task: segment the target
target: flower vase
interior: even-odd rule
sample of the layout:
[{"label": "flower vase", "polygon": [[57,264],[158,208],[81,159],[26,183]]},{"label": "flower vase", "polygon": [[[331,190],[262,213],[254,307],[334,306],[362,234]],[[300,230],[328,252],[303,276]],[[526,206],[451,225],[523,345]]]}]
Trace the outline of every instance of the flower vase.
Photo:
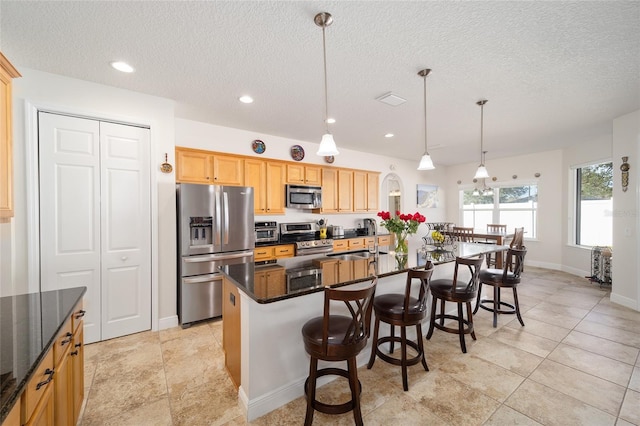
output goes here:
[{"label": "flower vase", "polygon": [[408,243],[406,238],[406,234],[402,233],[395,233],[395,254],[397,258],[400,257],[406,258],[408,254]]}]

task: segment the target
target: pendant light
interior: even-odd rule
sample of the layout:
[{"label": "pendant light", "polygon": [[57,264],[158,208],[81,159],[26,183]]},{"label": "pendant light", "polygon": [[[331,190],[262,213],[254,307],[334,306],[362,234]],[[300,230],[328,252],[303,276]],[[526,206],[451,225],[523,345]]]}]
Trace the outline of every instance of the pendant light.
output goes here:
[{"label": "pendant light", "polygon": [[427,77],[431,71],[431,69],[424,69],[418,72],[419,76],[423,77],[424,87],[424,140],[425,150],[423,156],[422,156],[417,170],[431,170],[435,169],[435,167],[430,156],[428,152],[427,145],[427,106],[426,101],[427,97],[426,82]]},{"label": "pendant light", "polygon": [[325,107],[325,114],[324,119],[326,127],[326,133],[323,135],[316,155],[323,156],[334,156],[339,154],[333,137],[329,130],[328,101],[327,76],[326,51],[325,28],[332,24],[333,20],[332,15],[326,12],[322,12],[317,14],[314,18],[315,25],[322,27],[323,41],[323,52],[324,74],[324,85]]},{"label": "pendant light", "polygon": [[489,176],[488,172],[484,164],[483,149],[483,111],[484,105],[489,101],[485,100],[481,100],[476,103],[481,107],[481,137],[480,142],[481,140],[480,153],[480,164],[478,168],[474,177],[476,179],[481,179],[488,178]]}]

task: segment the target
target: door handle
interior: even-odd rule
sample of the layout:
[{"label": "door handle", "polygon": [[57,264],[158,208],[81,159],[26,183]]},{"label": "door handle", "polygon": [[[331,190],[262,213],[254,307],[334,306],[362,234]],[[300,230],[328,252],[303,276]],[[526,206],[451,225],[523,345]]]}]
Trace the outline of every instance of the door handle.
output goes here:
[{"label": "door handle", "polygon": [[183,282],[186,284],[202,283],[205,282],[221,281],[223,278],[221,274],[217,274],[213,275],[209,275],[202,277],[187,278],[183,278]]}]

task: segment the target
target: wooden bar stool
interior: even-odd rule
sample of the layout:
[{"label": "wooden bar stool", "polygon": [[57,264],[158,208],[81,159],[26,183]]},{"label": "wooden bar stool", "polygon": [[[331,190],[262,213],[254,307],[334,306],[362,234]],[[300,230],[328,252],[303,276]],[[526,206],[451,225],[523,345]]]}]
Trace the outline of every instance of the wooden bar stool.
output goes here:
[{"label": "wooden bar stool", "polygon": [[[377,277],[365,286],[356,289],[324,288],[324,316],[314,318],[306,322],[302,329],[302,334],[306,352],[311,356],[309,376],[305,382],[305,391],[307,402],[305,425],[312,425],[314,410],[329,414],[341,414],[353,410],[356,425],[363,425],[360,403],[361,385],[357,377],[356,357],[366,345],[370,330],[370,324],[373,302],[377,281]],[[334,405],[321,402],[316,399],[316,384],[317,378],[326,375],[337,375],[348,378],[351,392],[351,400],[341,404]],[[337,368],[325,368],[318,370],[318,360],[331,361],[347,361],[348,370]],[[346,309],[339,310],[335,306],[332,314],[332,302],[344,302]]]},{"label": "wooden bar stool", "polygon": [[[520,313],[517,291],[516,287],[521,281],[521,273],[523,268],[524,260],[527,251],[525,246],[519,249],[514,248],[510,248],[507,253],[507,259],[502,270],[498,269],[486,269],[481,271],[479,277],[479,285],[476,306],[472,314],[476,314],[479,308],[493,312],[493,328],[497,327],[497,314],[516,314],[518,319],[522,326],[525,326]],[[514,300],[513,304],[502,301],[500,292],[501,288],[512,288]],[[483,283],[484,284],[493,286],[493,299],[481,299],[481,291]],[[503,306],[508,309],[502,309]]]},{"label": "wooden bar stool", "polygon": [[[375,315],[375,325],[370,359],[367,368],[371,370],[377,355],[383,360],[394,365],[400,365],[402,369],[403,389],[408,391],[407,367],[421,362],[425,370],[429,371],[424,352],[421,323],[427,313],[427,297],[429,289],[429,283],[434,268],[432,262],[427,262],[425,269],[421,270],[412,269],[408,271],[405,290],[405,294],[386,294],[375,297],[373,304]],[[401,344],[401,358],[395,358],[382,352],[380,345],[386,343],[390,344],[389,354],[393,353],[394,341]],[[378,338],[380,321],[390,324],[390,336]],[[406,330],[408,326],[416,326],[416,342],[407,339]],[[409,359],[407,357],[407,345],[416,351],[417,355]],[[401,337],[394,336],[395,326],[400,326]],[[413,285],[417,279],[418,285]]]},{"label": "wooden bar stool", "polygon": [[[478,279],[482,263],[484,260],[484,254],[474,258],[465,258],[457,257],[456,260],[453,279],[440,279],[431,281],[430,286],[432,298],[430,327],[426,338],[430,339],[435,328],[451,333],[458,334],[459,336],[462,352],[466,354],[465,334],[470,334],[474,341],[476,338],[473,325],[473,320],[471,308],[471,301],[476,299],[478,288]],[[458,315],[456,316],[445,313],[445,301],[456,302],[458,309]],[[471,275],[468,281],[458,279],[459,265],[467,266]],[[450,319],[455,320],[459,323],[457,328],[449,327],[444,325],[444,319]],[[436,314],[437,300],[440,300],[440,314]],[[463,312],[463,304],[466,304],[467,319],[464,319]]]}]

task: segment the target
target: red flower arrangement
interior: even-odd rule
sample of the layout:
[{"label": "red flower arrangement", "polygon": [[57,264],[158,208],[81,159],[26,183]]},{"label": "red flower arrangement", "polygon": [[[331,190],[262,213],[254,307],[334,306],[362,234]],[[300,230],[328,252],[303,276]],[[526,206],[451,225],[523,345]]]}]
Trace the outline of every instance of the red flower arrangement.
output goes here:
[{"label": "red flower arrangement", "polygon": [[417,212],[414,214],[401,214],[400,211],[396,211],[396,216],[392,218],[390,212],[385,211],[377,212],[377,216],[382,219],[381,225],[394,234],[403,234],[403,236],[416,233],[420,223],[424,223],[426,221],[426,217]]}]

